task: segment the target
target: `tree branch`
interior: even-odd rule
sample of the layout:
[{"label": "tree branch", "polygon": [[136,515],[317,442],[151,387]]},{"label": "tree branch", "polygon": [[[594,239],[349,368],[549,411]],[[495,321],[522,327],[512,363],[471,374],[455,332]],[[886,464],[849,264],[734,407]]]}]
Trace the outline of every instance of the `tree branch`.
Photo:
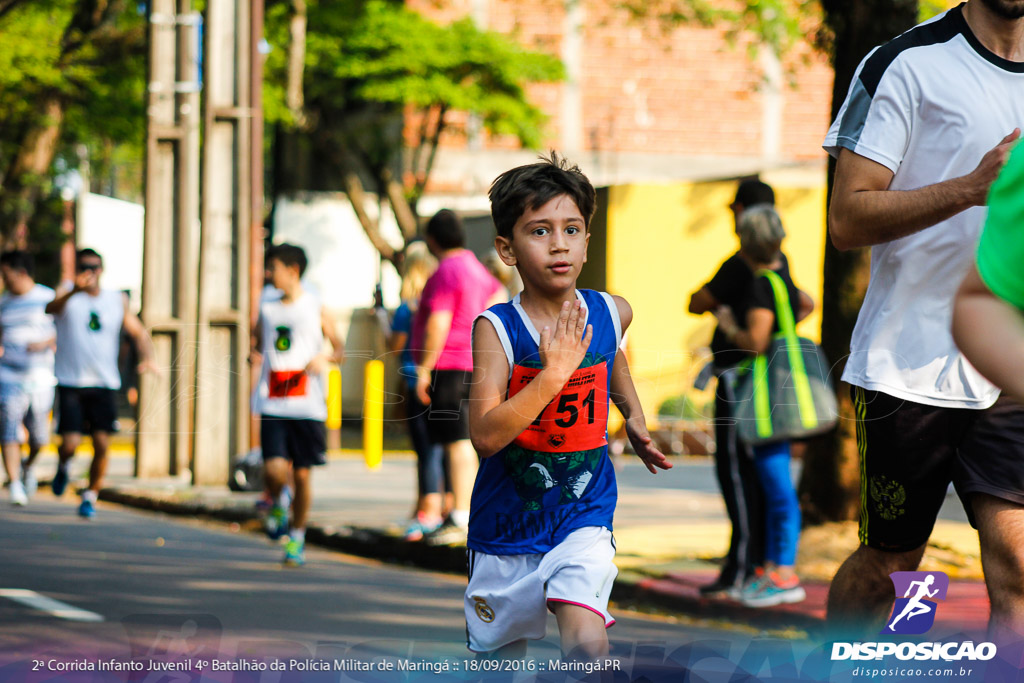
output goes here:
[{"label": "tree branch", "polygon": [[342,177],[343,190],[348,198],[359,221],[370,241],[380,254],[384,258],[397,266],[397,254],[395,250],[382,236],[379,229],[379,221],[375,221],[366,213],[365,204],[367,200],[365,191],[357,173],[349,169],[345,169]]},{"label": "tree branch", "polygon": [[390,170],[385,167],[380,174],[380,178],[395,217],[406,244],[415,237],[418,231],[418,222],[416,216],[411,207],[402,184],[396,180]]},{"label": "tree branch", "polygon": [[419,197],[424,191],[434,164],[436,157],[440,138],[443,132],[445,126],[444,119],[448,108],[443,104],[439,106],[438,120],[433,134],[430,141],[430,151],[428,156],[426,165],[421,175],[416,176],[414,192],[414,196]]},{"label": "tree branch", "polygon": [[422,113],[421,123],[418,137],[411,161],[411,167],[413,178],[416,179],[419,177],[422,153],[426,145],[426,141],[428,137],[430,116],[431,111],[428,109]]},{"label": "tree branch", "polygon": [[17,8],[19,5],[26,4],[28,0],[0,0],[0,18]]}]

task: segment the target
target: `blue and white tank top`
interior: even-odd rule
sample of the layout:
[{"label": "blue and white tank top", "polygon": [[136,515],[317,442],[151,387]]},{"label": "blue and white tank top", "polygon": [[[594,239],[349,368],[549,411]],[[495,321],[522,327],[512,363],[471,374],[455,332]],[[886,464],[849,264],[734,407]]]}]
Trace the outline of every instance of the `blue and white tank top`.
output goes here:
[{"label": "blue and white tank top", "polygon": [[[611,530],[617,494],[614,470],[607,454],[607,423],[610,382],[614,359],[621,341],[621,322],[614,302],[609,294],[587,290],[576,290],[594,334],[584,360],[562,390],[529,427],[509,445],[481,462],[472,495],[468,541],[469,549],[495,555],[547,553],[574,530],[595,525]],[[493,306],[476,319],[486,318],[495,328],[509,363],[509,382],[506,397],[512,397],[540,372],[539,334],[516,297],[510,302]]]}]

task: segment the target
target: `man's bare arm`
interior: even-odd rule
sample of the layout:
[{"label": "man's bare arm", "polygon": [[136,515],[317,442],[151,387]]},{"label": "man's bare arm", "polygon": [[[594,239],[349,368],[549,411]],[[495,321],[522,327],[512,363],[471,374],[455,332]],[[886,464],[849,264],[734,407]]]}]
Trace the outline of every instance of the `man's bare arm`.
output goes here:
[{"label": "man's bare arm", "polygon": [[884,166],[844,148],[840,151],[828,219],[830,236],[837,249],[845,250],[885,243],[919,232],[974,206],[985,205],[989,188],[1004,164],[1014,143],[1020,136],[1020,129],[1016,129],[985,154],[974,171],[963,176],[913,190],[897,191],[889,189],[894,173]]},{"label": "man's bare arm", "polygon": [[124,317],[123,324],[125,332],[132,338],[139,356],[138,372],[142,373],[156,370],[155,362],[155,348],[150,335],[137,315],[130,311],[127,295],[124,299]]}]

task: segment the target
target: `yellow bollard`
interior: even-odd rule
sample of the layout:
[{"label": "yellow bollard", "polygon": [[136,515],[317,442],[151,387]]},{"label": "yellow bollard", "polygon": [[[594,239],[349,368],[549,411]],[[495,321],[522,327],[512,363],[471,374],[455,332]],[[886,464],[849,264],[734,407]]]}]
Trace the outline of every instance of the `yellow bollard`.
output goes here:
[{"label": "yellow bollard", "polygon": [[337,430],[341,428],[342,424],[342,392],[341,371],[337,368],[332,368],[329,372],[328,376],[327,409],[328,410],[326,424],[327,429],[332,430]]},{"label": "yellow bollard", "polygon": [[366,363],[365,370],[365,384],[363,418],[363,439],[364,455],[367,466],[371,469],[377,469],[382,465],[383,442],[384,375],[384,363],[379,360],[371,360]]}]

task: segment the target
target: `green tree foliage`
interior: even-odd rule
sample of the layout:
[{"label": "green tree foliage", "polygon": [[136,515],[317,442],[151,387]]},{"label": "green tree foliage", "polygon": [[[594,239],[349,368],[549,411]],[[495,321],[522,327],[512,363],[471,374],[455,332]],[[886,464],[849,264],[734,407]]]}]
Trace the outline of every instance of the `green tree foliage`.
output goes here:
[{"label": "green tree foliage", "polygon": [[734,45],[745,37],[748,50],[754,55],[761,48],[767,48],[778,55],[785,55],[798,45],[806,44],[809,36],[814,40],[821,25],[821,5],[819,0],[747,0],[743,2],[725,3],[714,0],[622,0],[618,6],[638,20],[655,18],[665,30],[669,30],[681,24],[725,28],[726,38]]},{"label": "green tree foliage", "polygon": [[103,159],[124,155],[114,149],[127,144],[134,152],[128,156],[140,157],[144,135],[145,21],[136,2],[125,0],[54,0],[42,3],[24,0],[0,0],[0,195],[0,237],[8,244],[25,244],[29,222],[52,182],[56,158],[63,157],[72,165],[77,157],[69,151],[83,143],[103,168]]},{"label": "green tree foliage", "polygon": [[[273,48],[267,59],[266,113],[268,120],[305,132],[319,152],[329,151],[354,205],[366,200],[360,197],[361,180],[370,180],[379,196],[387,197],[407,238],[416,233],[415,203],[426,187],[441,135],[450,129],[450,112],[467,113],[493,134],[513,136],[526,147],[537,147],[543,138],[544,113],[529,102],[525,88],[531,83],[560,80],[564,74],[560,61],[550,55],[529,51],[508,37],[479,29],[467,18],[444,26],[429,20],[400,3],[386,0],[322,0],[303,4],[307,13],[301,111],[288,106],[289,69],[295,2],[279,2],[268,7],[266,33]],[[361,214],[364,226],[386,258],[395,256],[372,235],[375,225]],[[413,132],[405,131],[405,116],[420,122]]]}]

